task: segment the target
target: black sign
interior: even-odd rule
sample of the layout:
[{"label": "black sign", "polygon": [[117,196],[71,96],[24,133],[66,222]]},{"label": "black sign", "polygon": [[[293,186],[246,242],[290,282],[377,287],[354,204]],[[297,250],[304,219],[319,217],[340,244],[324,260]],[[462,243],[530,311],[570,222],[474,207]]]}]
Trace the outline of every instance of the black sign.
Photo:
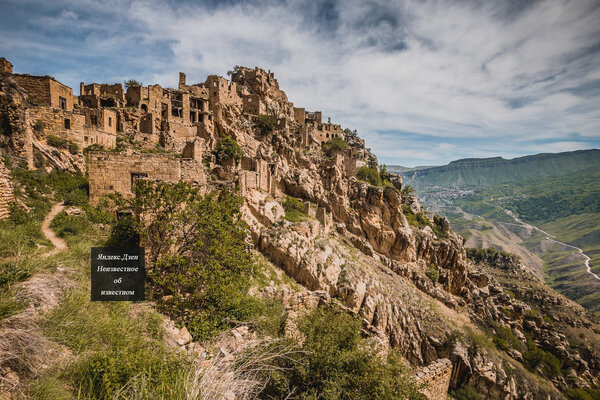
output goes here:
[{"label": "black sign", "polygon": [[93,247],[91,250],[91,301],[141,301],[145,299],[145,280],[144,251],[143,247],[126,248],[106,247]]}]

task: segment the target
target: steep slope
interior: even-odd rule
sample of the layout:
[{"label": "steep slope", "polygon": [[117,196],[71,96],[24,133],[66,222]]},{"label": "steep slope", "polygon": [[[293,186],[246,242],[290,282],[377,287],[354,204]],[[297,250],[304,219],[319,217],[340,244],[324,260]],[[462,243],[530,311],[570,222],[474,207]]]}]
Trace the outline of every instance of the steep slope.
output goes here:
[{"label": "steep slope", "polygon": [[[563,399],[562,392],[574,387],[581,388],[597,385],[600,374],[598,349],[586,342],[579,350],[579,343],[566,335],[556,337],[544,316],[528,311],[535,307],[525,300],[544,294],[540,304],[566,305],[558,322],[585,328],[582,332],[592,344],[599,342],[600,326],[595,318],[556,294],[533,276],[525,274],[510,287],[468,259],[463,238],[452,231],[446,218],[423,210],[416,195],[405,188],[400,177],[392,175],[379,186],[356,179],[357,165],[377,167],[376,157],[369,152],[360,138],[350,135],[337,147],[306,138],[304,126],[294,118],[295,110],[271,74],[237,66],[231,78],[247,99],[259,99],[264,108],[262,116],[249,113],[239,101],[210,103],[215,129],[203,142],[207,149],[203,155],[202,174],[211,180],[197,184],[205,192],[225,187],[238,187],[240,196],[241,211],[250,235],[247,245],[312,293],[319,300],[311,303],[334,303],[361,321],[365,335],[378,341],[383,349],[393,348],[414,367],[423,367],[439,359],[449,359],[453,365],[450,388],[472,387],[485,399]],[[201,284],[181,294],[179,289],[161,295],[157,305],[188,298]],[[168,132],[161,132],[164,146],[158,150],[174,157],[182,157],[181,151],[168,145],[174,141]],[[479,261],[496,266],[506,262],[513,269],[513,259],[490,260],[483,258]],[[154,210],[138,211],[137,221],[147,221]],[[134,155],[134,148],[124,148],[118,158]],[[286,297],[286,291],[271,287],[274,297]],[[175,228],[169,233],[185,235],[191,231]],[[285,333],[293,331],[293,321],[286,320]],[[164,236],[156,234],[155,239],[162,246]],[[549,314],[552,309],[540,307],[540,313]],[[149,269],[158,268],[149,256]],[[111,157],[111,152],[98,152],[101,157]],[[181,210],[181,199],[172,209]],[[511,343],[510,349],[498,338]],[[561,379],[568,374],[576,378]]]},{"label": "steep slope", "polygon": [[[473,169],[467,172],[459,169],[415,177],[414,185],[422,188],[421,193],[425,203],[448,216],[454,228],[467,239],[467,246],[480,248],[491,246],[520,255],[530,271],[545,279],[552,287],[595,312],[600,312],[600,281],[594,277],[600,269],[600,239],[598,235],[600,204],[600,158],[597,150],[590,150],[552,155],[540,155],[510,160],[522,166],[523,171],[518,174],[518,179],[509,180],[508,171],[515,166],[507,167],[506,163],[498,158],[485,168],[486,160],[476,160],[472,163],[466,163],[460,160],[447,166],[473,165]],[[472,174],[471,185],[465,185],[460,179],[465,173]],[[441,185],[433,182],[443,175],[452,179]],[[490,185],[500,178],[505,181],[500,184]]]}]

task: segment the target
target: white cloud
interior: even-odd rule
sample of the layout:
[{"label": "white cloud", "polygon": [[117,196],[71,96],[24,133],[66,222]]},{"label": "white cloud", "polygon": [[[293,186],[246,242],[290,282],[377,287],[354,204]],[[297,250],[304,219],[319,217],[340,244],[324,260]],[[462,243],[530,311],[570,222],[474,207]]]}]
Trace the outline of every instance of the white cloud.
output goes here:
[{"label": "white cloud", "polygon": [[[335,9],[336,18],[324,19],[322,12],[311,13],[319,3],[313,1],[263,2],[211,7],[196,3],[169,3],[156,0],[114,0],[102,12],[112,11],[115,18],[92,22],[84,18],[75,0],[57,0],[64,9],[60,19],[77,18],[82,26],[96,25],[102,33],[88,36],[85,41],[90,50],[109,54],[140,43],[141,47],[161,43],[168,47],[170,57],[140,51],[138,61],[155,66],[153,75],[141,77],[144,81],[175,85],[178,71],[186,71],[189,81],[203,81],[207,74],[224,74],[235,65],[261,66],[275,72],[281,86],[296,105],[320,110],[345,126],[358,130],[375,152],[388,159],[421,156],[423,160],[454,158],[468,152],[463,141],[459,147],[453,141],[502,137],[508,152],[510,148],[533,152],[542,149],[525,143],[554,140],[556,145],[542,148],[569,149],[582,145],[567,138],[574,136],[600,143],[600,88],[588,89],[591,82],[600,79],[600,8],[595,0],[546,0],[535,2],[519,13],[507,8],[515,2],[425,1],[343,1]],[[407,144],[400,133],[391,137],[381,131],[406,131],[439,139],[435,146],[430,140]],[[490,149],[472,148],[473,153],[488,154]],[[98,2],[85,5],[98,11]],[[49,26],[61,22],[45,19]],[[585,94],[576,89],[588,88]]]}]

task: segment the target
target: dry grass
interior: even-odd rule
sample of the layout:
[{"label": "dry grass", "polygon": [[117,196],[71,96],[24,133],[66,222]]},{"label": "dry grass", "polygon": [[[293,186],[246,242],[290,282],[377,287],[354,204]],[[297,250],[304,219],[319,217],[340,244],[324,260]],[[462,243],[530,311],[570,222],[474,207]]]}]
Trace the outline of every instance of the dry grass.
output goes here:
[{"label": "dry grass", "polygon": [[35,321],[36,316],[32,309],[28,309],[4,320],[0,332],[0,370],[6,371],[11,370],[16,372],[20,375],[29,375],[38,371],[38,368],[46,361],[53,344],[41,334],[40,330]]},{"label": "dry grass", "polygon": [[218,354],[212,359],[199,364],[189,373],[186,386],[187,399],[216,400],[227,399],[246,400],[255,399],[265,387],[272,372],[282,369],[277,362],[284,360],[295,362],[295,356],[302,352],[296,345],[282,340],[269,338],[251,339],[240,344],[230,335],[223,335],[217,342],[219,347]]}]

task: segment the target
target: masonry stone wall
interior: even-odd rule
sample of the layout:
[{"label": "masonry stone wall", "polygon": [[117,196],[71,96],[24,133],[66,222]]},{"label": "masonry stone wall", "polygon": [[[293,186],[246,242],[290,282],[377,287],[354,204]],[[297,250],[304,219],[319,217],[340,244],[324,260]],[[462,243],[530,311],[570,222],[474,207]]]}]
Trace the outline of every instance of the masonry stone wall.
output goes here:
[{"label": "masonry stone wall", "polygon": [[[72,90],[67,86],[62,84],[49,76],[38,76],[15,74],[13,76],[16,81],[27,93],[29,101],[37,105],[41,105],[50,106],[54,108],[61,108],[67,111],[73,111],[74,100]],[[62,98],[64,104],[60,102]]]},{"label": "masonry stone wall", "polygon": [[[38,136],[46,137],[53,135],[76,143],[81,149],[94,144],[98,144],[108,148],[114,148],[116,145],[116,131],[113,126],[112,132],[104,132],[100,127],[89,125],[86,120],[86,115],[54,108],[41,106],[39,107],[31,107],[29,111],[29,116],[33,124],[35,132]],[[116,115],[113,111],[107,110],[93,110],[103,121],[111,118],[116,121]]]},{"label": "masonry stone wall", "polygon": [[214,75],[210,75],[207,79],[204,85],[208,91],[209,96],[211,101],[211,105],[241,105],[241,99],[237,92],[237,86],[235,82],[231,82],[222,77]]},{"label": "masonry stone wall", "polygon": [[10,213],[10,205],[14,200],[14,196],[12,178],[10,172],[4,164],[2,156],[0,158],[0,219],[4,219],[9,217]]},{"label": "masonry stone wall", "polygon": [[180,181],[182,176],[180,160],[171,154],[159,154],[139,153],[127,154],[123,153],[89,152],[88,157],[88,166],[90,202],[95,205],[102,196],[116,192],[120,193],[127,198],[133,195],[132,188],[137,179],[147,179],[174,183]]},{"label": "masonry stone wall", "polygon": [[428,400],[446,400],[452,372],[453,366],[450,360],[446,359],[439,359],[430,365],[421,369],[416,375],[415,379],[418,384],[424,384],[424,388],[421,389],[421,393],[426,396]]},{"label": "masonry stone wall", "polygon": [[243,95],[243,111],[256,115],[262,115],[266,113],[266,108],[259,95],[252,94],[254,95]]}]

